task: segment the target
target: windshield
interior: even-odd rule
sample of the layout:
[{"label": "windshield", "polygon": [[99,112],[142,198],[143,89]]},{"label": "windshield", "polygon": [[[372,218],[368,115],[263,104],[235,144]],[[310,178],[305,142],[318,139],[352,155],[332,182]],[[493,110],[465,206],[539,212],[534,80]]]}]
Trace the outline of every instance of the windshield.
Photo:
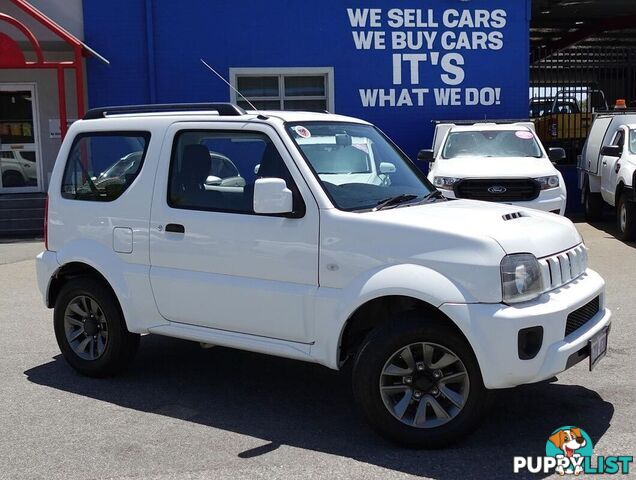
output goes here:
[{"label": "windshield", "polygon": [[442,153],[442,158],[446,159],[471,156],[484,157],[530,157],[541,158],[543,155],[534,134],[528,130],[493,130],[489,131],[469,131],[451,132],[447,138]]},{"label": "windshield", "polygon": [[426,178],[385,136],[372,126],[337,122],[307,122],[287,124],[287,131],[295,142],[314,171],[322,186],[338,209],[350,211],[371,210],[389,199],[398,199],[390,205],[395,207],[418,203],[428,198],[435,189]]},{"label": "windshield", "polygon": [[530,106],[530,118],[539,117],[546,115],[550,113],[552,108],[553,102],[552,100],[548,100],[544,101],[533,101]]}]

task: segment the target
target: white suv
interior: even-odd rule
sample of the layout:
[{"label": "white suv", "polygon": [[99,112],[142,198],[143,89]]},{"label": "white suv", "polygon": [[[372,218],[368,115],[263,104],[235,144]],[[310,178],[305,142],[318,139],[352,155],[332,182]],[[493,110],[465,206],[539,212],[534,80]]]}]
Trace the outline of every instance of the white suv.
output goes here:
[{"label": "white suv", "polygon": [[566,158],[563,148],[550,148],[547,154],[534,130],[532,122],[501,123],[478,123],[466,125],[440,123],[436,127],[432,150],[422,150],[418,158],[431,163],[428,179],[449,198],[463,198],[512,204],[563,215],[566,207],[566,189],[562,176],[552,163]]},{"label": "white suv", "polygon": [[[385,437],[410,446],[440,446],[460,439],[475,426],[485,407],[489,391],[547,379],[588,357],[592,368],[605,353],[611,313],[604,305],[604,280],[587,266],[586,248],[571,221],[557,216],[512,206],[443,198],[406,156],[375,127],[361,120],[328,114],[293,112],[246,112],[230,104],[107,108],[91,111],[68,130],[52,174],[48,199],[47,248],[37,258],[38,282],[47,306],[54,308],[55,333],[63,355],[73,368],[86,375],[103,376],[117,372],[133,358],[141,334],[152,333],[312,362],[337,370],[351,360],[355,398],[371,425]],[[246,184],[206,188],[213,162],[210,152],[230,160]],[[131,154],[140,155],[140,161],[103,183],[99,175]]]}]

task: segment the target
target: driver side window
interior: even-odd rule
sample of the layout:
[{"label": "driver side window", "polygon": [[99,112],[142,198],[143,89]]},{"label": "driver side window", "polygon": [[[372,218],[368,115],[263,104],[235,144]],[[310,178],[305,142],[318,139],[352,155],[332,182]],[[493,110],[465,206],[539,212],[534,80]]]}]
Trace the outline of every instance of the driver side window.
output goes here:
[{"label": "driver side window", "polygon": [[178,133],[175,139],[171,161],[168,195],[168,204],[174,208],[244,214],[254,214],[253,206],[254,184],[258,178],[282,178],[294,195],[294,212],[300,212],[305,209],[300,194],[284,161],[275,145],[267,135],[259,132],[237,131],[226,131],[186,130]]},{"label": "driver side window", "polygon": [[621,129],[622,130],[618,130],[611,144],[613,146],[619,146],[621,150],[623,149],[624,145],[625,136],[624,135],[624,131]]}]

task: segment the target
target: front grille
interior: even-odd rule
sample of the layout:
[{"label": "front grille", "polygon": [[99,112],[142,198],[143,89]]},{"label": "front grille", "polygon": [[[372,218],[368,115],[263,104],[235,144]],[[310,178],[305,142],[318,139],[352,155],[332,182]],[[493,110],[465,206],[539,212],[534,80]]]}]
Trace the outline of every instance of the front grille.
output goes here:
[{"label": "front grille", "polygon": [[540,187],[539,183],[532,179],[464,179],[454,183],[454,192],[456,197],[469,199],[500,202],[521,201],[531,201],[538,197],[540,191]]},{"label": "front grille", "polygon": [[555,289],[575,279],[584,273],[587,268],[587,248],[582,244],[569,250],[552,256],[539,259],[544,290],[547,291]]},{"label": "front grille", "polygon": [[566,337],[584,325],[594,317],[600,311],[600,297],[596,297],[596,298],[568,315],[566,324],[565,333]]}]

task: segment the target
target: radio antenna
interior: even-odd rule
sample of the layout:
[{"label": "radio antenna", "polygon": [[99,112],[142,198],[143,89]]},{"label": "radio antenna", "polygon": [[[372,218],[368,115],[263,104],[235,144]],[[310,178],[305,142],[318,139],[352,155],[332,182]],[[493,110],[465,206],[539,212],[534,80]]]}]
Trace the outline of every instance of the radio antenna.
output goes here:
[{"label": "radio antenna", "polygon": [[211,66],[206,62],[202,59],[199,60],[220,79],[232,89],[236,93],[249,104],[252,109],[256,112],[259,118],[263,119],[267,119],[268,117],[262,114],[245,96],[221,75]]}]

